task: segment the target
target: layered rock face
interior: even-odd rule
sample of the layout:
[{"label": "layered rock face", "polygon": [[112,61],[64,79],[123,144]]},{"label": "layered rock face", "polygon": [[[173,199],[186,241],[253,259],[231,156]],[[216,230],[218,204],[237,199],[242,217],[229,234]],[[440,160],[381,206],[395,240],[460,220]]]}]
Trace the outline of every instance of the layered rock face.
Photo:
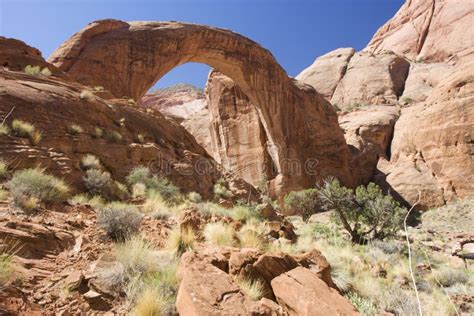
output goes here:
[{"label": "layered rock face", "polygon": [[152,92],[146,94],[139,100],[139,106],[146,108],[152,108],[157,110],[166,116],[172,118],[183,126],[195,137],[197,142],[206,149],[209,154],[213,155],[211,141],[209,125],[210,125],[210,117],[205,94],[203,91],[191,85],[183,84],[179,84],[163,89],[158,89]]},{"label": "layered rock face", "polygon": [[474,192],[473,182],[474,176],[473,150],[474,120],[474,63],[469,67],[463,67],[442,81],[424,102],[402,110],[401,116],[395,125],[394,136],[391,147],[392,154],[389,165],[383,162],[379,162],[379,168],[386,175],[386,181],[391,188],[410,204],[416,203],[419,190],[421,194],[421,208],[425,209],[434,206],[439,205],[456,197],[467,197]]},{"label": "layered rock face", "polygon": [[[45,76],[41,75],[34,76],[6,69],[0,69],[0,113],[3,118],[12,110],[5,123],[10,126],[15,118],[34,124],[37,130],[42,131],[42,138],[38,145],[32,145],[27,138],[16,137],[11,135],[0,135],[0,156],[14,168],[28,168],[37,165],[47,168],[49,172],[65,178],[68,182],[77,188],[82,189],[84,172],[80,167],[80,162],[84,155],[91,154],[97,156],[104,167],[116,179],[122,181],[132,168],[138,165],[150,166],[154,172],[162,172],[185,191],[194,191],[211,198],[213,183],[223,175],[215,166],[215,162],[185,129],[173,121],[167,119],[157,111],[144,111],[122,100],[112,99],[105,100],[96,95],[92,89],[74,82],[64,80],[62,75]],[[21,42],[14,41],[9,51],[22,66],[27,63],[54,68],[36,54],[33,60],[28,53],[24,56],[23,52],[29,52],[32,48]],[[209,164],[209,172],[204,174],[196,172],[196,164]],[[68,133],[68,127],[73,124],[81,125],[82,131],[76,134]],[[120,134],[121,139],[111,140],[107,138],[112,132]],[[145,137],[140,141],[136,140],[139,133]],[[100,129],[103,136],[97,136],[96,129]],[[0,59],[0,63],[4,64],[8,59]],[[88,96],[80,96],[86,91]]]},{"label": "layered rock face", "polygon": [[210,75],[206,88],[206,93],[211,119],[211,131],[212,151],[214,158],[226,168],[234,171],[251,184],[256,185],[260,182],[272,177],[273,168],[271,164],[271,158],[268,153],[266,132],[260,120],[257,109],[235,83],[228,77],[214,70]]},{"label": "layered rock face", "polygon": [[379,29],[367,46],[366,50],[376,53],[386,50],[391,50],[407,57],[412,60],[421,59],[430,62],[445,62],[456,63],[472,59],[474,52],[474,29],[472,25],[474,18],[474,1],[454,0],[445,1],[435,0],[407,0],[395,16]]},{"label": "layered rock face", "polygon": [[272,196],[280,196],[290,190],[306,187],[329,175],[335,176],[348,185],[354,184],[349,164],[350,157],[342,132],[337,122],[337,117],[330,104],[309,86],[300,84],[289,78],[285,72],[270,53],[251,40],[229,31],[205,26],[170,22],[125,22],[113,20],[106,20],[92,23],[63,44],[49,59],[56,66],[82,83],[93,86],[101,85],[118,97],[126,96],[138,99],[160,78],[177,65],[190,61],[207,63],[227,76],[231,77],[257,109],[267,136],[269,152],[277,175],[269,181]]}]

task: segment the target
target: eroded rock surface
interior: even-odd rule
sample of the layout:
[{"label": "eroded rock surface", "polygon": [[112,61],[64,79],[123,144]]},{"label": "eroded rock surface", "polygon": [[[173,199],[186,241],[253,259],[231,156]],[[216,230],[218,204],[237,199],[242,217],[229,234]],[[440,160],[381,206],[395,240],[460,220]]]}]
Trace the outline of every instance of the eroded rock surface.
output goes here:
[{"label": "eroded rock surface", "polygon": [[400,118],[395,125],[394,137],[391,146],[392,155],[389,163],[380,163],[378,168],[386,174],[386,180],[393,191],[400,195],[411,205],[418,200],[418,189],[421,193],[421,201],[420,208],[424,209],[438,205],[457,197],[468,197],[474,190],[473,184],[474,168],[472,157],[474,130],[474,72],[472,67],[464,67],[441,82],[433,91],[424,103],[403,109]]},{"label": "eroded rock surface", "polygon": [[456,63],[467,60],[471,60],[474,52],[474,30],[472,23],[474,16],[474,2],[461,0],[444,1],[432,0],[408,0],[400,9],[395,16],[378,30],[366,48],[370,52],[378,53],[384,50],[392,50],[413,60],[419,59],[430,62],[445,62]]},{"label": "eroded rock surface", "polygon": [[336,88],[342,78],[346,72],[350,60],[356,51],[352,48],[339,48],[317,58],[313,64],[301,72],[296,78],[301,81],[312,86],[329,101],[331,99]]},{"label": "eroded rock surface", "polygon": [[331,99],[332,104],[342,109],[357,107],[363,105],[371,105],[396,104],[400,95],[402,94],[405,80],[408,74],[409,64],[404,58],[393,53],[393,52],[386,51],[375,55],[368,52],[360,52],[355,54],[350,61],[346,73],[338,85]]}]

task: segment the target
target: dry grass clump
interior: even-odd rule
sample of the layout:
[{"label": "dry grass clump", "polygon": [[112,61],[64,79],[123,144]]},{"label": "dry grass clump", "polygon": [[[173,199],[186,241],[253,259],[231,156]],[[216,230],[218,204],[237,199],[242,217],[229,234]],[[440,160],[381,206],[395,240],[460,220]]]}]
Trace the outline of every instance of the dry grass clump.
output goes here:
[{"label": "dry grass clump", "polygon": [[68,133],[72,135],[76,135],[84,132],[83,128],[80,125],[76,124],[70,124],[72,125],[68,125],[67,128],[66,127]]},{"label": "dry grass clump", "polygon": [[219,246],[232,246],[234,243],[234,238],[235,232],[233,228],[229,225],[221,222],[216,222],[214,223],[209,223],[204,227],[203,234],[207,243]]},{"label": "dry grass clump", "polygon": [[135,235],[125,240],[125,242],[117,244],[115,250],[116,261],[120,263],[124,268],[126,275],[134,275],[155,272],[157,271],[158,266],[156,262],[156,257],[149,242],[139,235]]},{"label": "dry grass clump", "polygon": [[65,182],[53,176],[45,174],[43,169],[36,168],[34,169],[27,169],[15,172],[11,180],[7,183],[7,187],[9,188],[15,204],[27,211],[36,210],[41,202],[58,203],[65,201],[69,198],[70,190]]},{"label": "dry grass clump", "polygon": [[4,160],[0,159],[0,179],[3,179],[7,177],[8,175],[8,165]]},{"label": "dry grass clump", "polygon": [[237,205],[230,209],[229,212],[230,217],[236,220],[240,221],[245,222],[251,219],[252,218],[259,218],[260,214],[257,207],[256,206],[244,205]]},{"label": "dry grass clump", "polygon": [[192,229],[188,229],[182,230],[178,227],[173,229],[168,237],[166,244],[166,248],[174,253],[179,256],[185,252],[194,248],[196,237],[195,233]]},{"label": "dry grass clump", "polygon": [[87,154],[81,159],[80,166],[82,170],[97,169],[102,169],[102,166],[99,159],[95,156],[91,154]]},{"label": "dry grass clump", "polygon": [[74,205],[90,205],[93,209],[98,210],[103,207],[106,203],[106,202],[101,196],[97,195],[93,196],[86,194],[80,194],[73,196],[68,202]]},{"label": "dry grass clump", "polygon": [[12,262],[13,255],[5,253],[1,253],[0,256],[0,289],[10,280],[12,273],[12,266],[11,262]]},{"label": "dry grass clump", "polygon": [[200,194],[196,192],[191,192],[189,193],[188,194],[188,200],[193,203],[200,203],[202,202],[202,198]]},{"label": "dry grass clump", "polygon": [[240,247],[245,248],[252,248],[261,249],[265,248],[265,243],[261,235],[256,232],[256,231],[250,229],[247,229],[239,231],[238,235],[239,243]]},{"label": "dry grass clump", "polygon": [[31,144],[33,145],[37,145],[42,139],[42,133],[36,129],[34,125],[30,123],[18,119],[14,119],[12,123],[12,132],[15,136],[23,138],[28,138]]},{"label": "dry grass clump", "polygon": [[222,179],[221,179],[214,185],[213,189],[215,198],[217,199],[222,198],[229,198],[232,196],[232,192],[225,186],[225,181]]},{"label": "dry grass clump", "polygon": [[264,286],[262,282],[259,280],[254,280],[246,278],[238,278],[237,282],[240,288],[244,294],[252,299],[252,300],[257,301],[261,299],[264,295],[265,294],[264,290]]},{"label": "dry grass clump", "polygon": [[175,213],[173,209],[164,201],[160,194],[155,193],[151,195],[146,199],[144,205],[143,203],[142,210],[146,213],[150,213],[153,218],[158,219],[167,219]]},{"label": "dry grass clump", "polygon": [[172,302],[168,296],[164,295],[160,289],[154,286],[146,286],[139,295],[134,305],[133,310],[133,315],[140,316],[166,315],[170,310],[170,305],[172,305]]},{"label": "dry grass clump", "polygon": [[90,102],[94,100],[94,95],[91,91],[85,90],[83,90],[80,94],[80,99],[83,100],[88,101]]},{"label": "dry grass clump", "polygon": [[9,135],[10,133],[10,127],[9,129],[8,125],[2,124],[0,124],[0,136]]},{"label": "dry grass clump", "polygon": [[445,287],[449,287],[453,286],[457,284],[465,284],[469,282],[469,275],[466,269],[455,268],[447,266],[445,266],[440,269],[434,271],[433,276],[438,283]]},{"label": "dry grass clump", "polygon": [[134,205],[118,202],[114,202],[104,206],[97,214],[97,224],[112,238],[116,240],[124,240],[137,233],[141,224],[142,216]]}]

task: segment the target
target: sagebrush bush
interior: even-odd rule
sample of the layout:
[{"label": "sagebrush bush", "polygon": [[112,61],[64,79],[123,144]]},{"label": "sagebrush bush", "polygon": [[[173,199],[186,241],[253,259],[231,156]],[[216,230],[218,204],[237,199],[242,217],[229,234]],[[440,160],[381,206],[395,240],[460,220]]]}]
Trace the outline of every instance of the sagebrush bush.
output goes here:
[{"label": "sagebrush bush", "polygon": [[318,212],[322,211],[318,191],[317,189],[308,189],[300,191],[295,191],[291,192],[285,196],[284,201],[286,209],[291,211],[294,213],[302,215],[303,220],[307,220],[314,214]]},{"label": "sagebrush bush", "polygon": [[163,199],[167,202],[178,203],[182,201],[182,196],[178,187],[169,182],[166,178],[152,175],[150,171],[147,167],[143,166],[138,166],[133,169],[129,174],[126,179],[127,183],[132,187],[139,183],[145,185],[146,189],[149,194],[154,194],[153,192],[160,194]]},{"label": "sagebrush bush", "polygon": [[137,232],[140,227],[142,219],[142,215],[140,214],[135,206],[129,204],[117,202],[113,202],[104,206],[98,213],[97,218],[97,222],[100,227],[105,230],[110,237],[116,240],[123,240],[130,237]]},{"label": "sagebrush bush", "polygon": [[229,225],[221,222],[217,222],[213,223],[209,223],[204,227],[203,234],[207,242],[214,245],[221,246],[232,246],[234,243],[234,236],[235,232],[233,228]]},{"label": "sagebrush bush", "polygon": [[70,124],[72,125],[68,125],[67,128],[66,127],[68,133],[72,135],[76,135],[82,133],[83,133],[83,129],[80,125],[76,124]]},{"label": "sagebrush bush", "polygon": [[111,176],[108,172],[97,169],[90,169],[86,171],[86,175],[87,176],[83,177],[84,183],[88,191],[92,195],[99,195],[109,201],[118,200],[124,200],[128,198],[129,194],[127,188],[122,184],[118,182],[113,180]]},{"label": "sagebrush bush", "polygon": [[9,188],[15,204],[21,207],[25,207],[33,201],[57,203],[65,201],[70,197],[70,190],[65,182],[51,175],[45,174],[43,169],[36,168],[34,169],[27,169],[15,172],[11,180],[7,183],[7,187]]},{"label": "sagebrush bush", "polygon": [[81,160],[80,165],[81,169],[86,171],[90,169],[98,169],[98,170],[102,169],[102,166],[99,159],[95,156],[91,154],[86,154]]}]

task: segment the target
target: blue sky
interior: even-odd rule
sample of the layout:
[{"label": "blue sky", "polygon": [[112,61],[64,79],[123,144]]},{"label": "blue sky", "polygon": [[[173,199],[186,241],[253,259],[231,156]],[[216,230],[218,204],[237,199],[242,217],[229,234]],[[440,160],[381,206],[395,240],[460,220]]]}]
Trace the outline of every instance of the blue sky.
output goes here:
[{"label": "blue sky", "polygon": [[[396,13],[405,0],[78,0],[0,0],[0,35],[19,39],[41,50],[46,59],[63,41],[92,21],[105,18],[115,18],[128,21],[137,20],[147,20],[164,21],[171,20],[207,24],[232,30],[253,39],[271,51],[290,76],[295,76],[314,61],[316,57],[339,47],[353,47],[357,50],[364,48],[377,29]],[[176,68],[170,72],[157,83],[157,87],[163,87],[182,82],[190,83],[200,87],[204,87],[209,69],[207,65],[189,63]]]}]

